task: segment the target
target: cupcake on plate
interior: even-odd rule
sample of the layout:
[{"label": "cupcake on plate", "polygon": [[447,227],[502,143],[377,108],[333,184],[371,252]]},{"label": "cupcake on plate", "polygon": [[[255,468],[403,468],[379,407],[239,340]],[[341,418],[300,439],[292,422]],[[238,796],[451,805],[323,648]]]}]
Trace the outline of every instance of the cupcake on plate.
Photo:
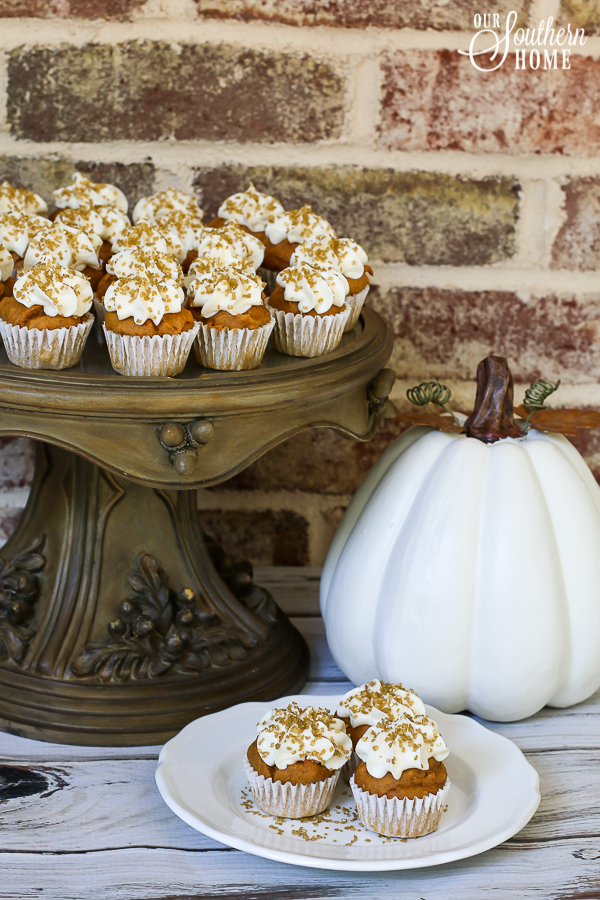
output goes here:
[{"label": "cupcake on plate", "polygon": [[123,230],[132,226],[127,215],[115,207],[103,207],[90,208],[65,208],[58,211],[54,221],[80,230],[86,233],[97,248],[98,258],[102,265],[104,273],[106,263],[112,253],[112,243]]},{"label": "cupcake on plate", "polygon": [[[235,223],[229,223],[221,228],[201,227],[196,233],[198,260],[211,260],[216,265],[223,267],[232,266],[249,274],[254,274],[263,261],[264,253],[264,246],[260,240]],[[189,270],[193,272],[193,263]]]},{"label": "cupcake on plate", "polygon": [[[405,714],[416,715],[425,715],[425,708],[421,700],[413,690],[404,688],[402,684],[387,683],[376,679],[348,692],[340,699],[336,714],[343,719],[355,751],[358,742],[370,727],[385,721],[397,718]],[[355,754],[342,773],[349,780],[359,762]]]},{"label": "cupcake on plate", "polygon": [[255,369],[262,360],[275,323],[263,300],[263,281],[255,274],[248,274],[233,268],[216,266],[211,260],[198,259],[191,266],[193,277],[188,286],[188,302],[192,313],[200,327],[196,349],[197,362],[208,368],[230,370]]},{"label": "cupcake on plate", "polygon": [[285,212],[283,205],[272,196],[259,192],[251,182],[246,191],[230,195],[220,206],[216,217],[208,224],[212,227],[220,227],[231,222],[240,226],[266,244],[265,228],[268,223]]},{"label": "cupcake on plate", "polygon": [[89,235],[80,229],[65,224],[61,221],[53,222],[50,228],[40,230],[29,242],[23,264],[23,269],[29,269],[43,261],[53,261],[60,265],[82,273],[89,279],[94,290],[102,277],[102,268],[97,253],[101,245],[101,239],[94,235]]},{"label": "cupcake on plate", "polygon": [[0,186],[0,215],[8,213],[18,213],[31,216],[36,215],[45,215],[48,210],[47,204],[41,196],[28,189],[12,187],[6,180]]},{"label": "cupcake on plate", "polygon": [[15,279],[13,278],[14,262],[12,255],[1,242],[0,245],[0,299],[4,296],[12,295],[12,290]]},{"label": "cupcake on plate", "polygon": [[339,776],[340,770],[349,757],[352,743],[346,734],[343,722],[325,709],[310,707],[303,709],[293,702],[287,708],[270,710],[257,725],[258,736],[247,752],[244,766],[255,802],[266,814],[291,818],[300,818],[321,813],[330,804]]},{"label": "cupcake on plate", "polygon": [[335,349],[340,343],[349,314],[349,308],[345,302],[348,286],[345,277],[336,271],[317,269],[305,263],[299,263],[283,270],[277,277],[277,287],[269,297],[268,306],[273,312],[276,318],[273,334],[273,343],[279,352],[294,356],[313,357],[322,355]]},{"label": "cupcake on plate", "polygon": [[12,255],[15,269],[20,270],[23,266],[23,262],[30,242],[39,232],[52,228],[52,222],[48,219],[39,215],[28,215],[16,212],[0,214],[0,240],[5,247]]},{"label": "cupcake on plate", "polygon": [[17,366],[36,369],[66,369],[78,363],[93,323],[93,317],[90,312],[93,292],[88,280],[80,273],[52,262],[45,261],[20,274],[13,288],[13,296],[4,296],[0,302],[0,331],[10,361]]},{"label": "cupcake on plate", "polygon": [[183,370],[199,328],[190,311],[183,306],[184,293],[178,281],[170,278],[158,267],[159,275],[150,266],[139,273],[118,278],[107,288],[103,301],[106,312],[103,328],[113,368],[121,374],[134,376],[175,376]]},{"label": "cupcake on plate", "polygon": [[321,236],[335,238],[336,234],[331,225],[323,218],[314,213],[310,206],[306,205],[298,209],[290,210],[276,217],[265,226],[266,246],[263,266],[267,268],[278,272],[290,265],[291,256],[299,244]]},{"label": "cupcake on plate", "polygon": [[53,191],[55,204],[58,209],[70,208],[77,209],[85,209],[101,207],[113,207],[125,214],[128,212],[128,202],[124,193],[116,186],[103,183],[96,183],[76,170],[73,176],[71,183]]},{"label": "cupcake on plate", "polygon": [[292,265],[299,262],[305,262],[317,268],[332,269],[340,272],[347,280],[349,291],[346,302],[350,309],[350,314],[345,328],[346,332],[351,331],[356,325],[370,286],[369,275],[374,274],[368,264],[368,256],[362,247],[351,239],[329,238],[322,235],[318,237],[302,243],[294,250],[290,260]]},{"label": "cupcake on plate", "polygon": [[149,250],[155,250],[162,253],[168,253],[181,263],[184,258],[183,246],[177,235],[171,232],[162,230],[159,225],[142,220],[135,225],[120,232],[112,243],[112,252],[116,253],[122,250],[143,247]]},{"label": "cupcake on plate", "polygon": [[370,727],[358,742],[356,752],[361,761],[350,781],[359,817],[364,826],[377,833],[393,837],[413,838],[430,833],[438,827],[450,783],[443,761],[450,754],[435,722],[425,715],[405,715]]}]

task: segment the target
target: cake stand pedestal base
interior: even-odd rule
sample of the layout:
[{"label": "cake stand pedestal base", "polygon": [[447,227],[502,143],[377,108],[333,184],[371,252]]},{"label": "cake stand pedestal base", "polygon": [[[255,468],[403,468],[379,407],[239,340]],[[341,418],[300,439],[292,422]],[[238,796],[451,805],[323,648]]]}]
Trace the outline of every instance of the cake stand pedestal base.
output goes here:
[{"label": "cake stand pedestal base", "polygon": [[22,520],[0,555],[0,729],[26,737],[57,742],[110,746],[162,743],[196,717],[243,701],[272,699],[299,690],[307,678],[308,650],[303,639],[265,591],[253,584],[250,564],[235,563],[203,538],[194,490],[155,490],[113,474],[68,451],[39,441],[33,487]]}]

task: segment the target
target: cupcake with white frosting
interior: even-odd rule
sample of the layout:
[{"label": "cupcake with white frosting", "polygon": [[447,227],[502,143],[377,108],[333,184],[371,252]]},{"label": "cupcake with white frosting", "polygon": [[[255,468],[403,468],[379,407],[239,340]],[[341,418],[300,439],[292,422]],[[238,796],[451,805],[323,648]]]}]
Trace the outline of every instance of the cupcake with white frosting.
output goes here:
[{"label": "cupcake with white frosting", "polygon": [[219,227],[231,223],[237,224],[266,244],[265,229],[268,223],[285,213],[283,205],[273,196],[259,192],[251,182],[246,191],[241,192],[228,196],[218,209],[217,217],[208,224],[212,227]]},{"label": "cupcake with white frosting", "polygon": [[30,242],[39,232],[52,228],[52,221],[40,215],[29,215],[17,212],[0,214],[0,240],[7,250],[11,253],[16,270],[22,268],[25,255]]},{"label": "cupcake with white frosting", "polygon": [[107,289],[103,299],[106,312],[103,328],[113,368],[122,375],[151,376],[176,376],[184,368],[199,327],[192,315],[183,305],[185,296],[178,279],[170,277],[171,271],[155,260],[153,264],[138,268],[131,260],[122,257],[115,265],[113,257],[110,264],[116,271],[123,262],[123,272],[131,269],[132,273],[118,277]]},{"label": "cupcake with white frosting", "polygon": [[97,253],[99,259],[104,267],[112,252],[112,244],[120,233],[131,226],[128,216],[116,207],[101,206],[90,208],[66,208],[58,210],[54,220],[83,231],[93,240],[95,245],[99,243]]},{"label": "cupcake with white frosting", "polygon": [[443,761],[450,754],[435,722],[425,715],[413,715],[406,714],[392,720],[386,720],[369,728],[357,743],[356,752],[361,761],[350,781],[359,817],[364,826],[377,833],[393,837],[413,838],[430,833],[438,827],[450,783]]},{"label": "cupcake with white frosting", "polygon": [[336,234],[332,226],[323,218],[314,213],[308,204],[298,209],[290,210],[276,217],[265,226],[266,247],[263,266],[268,269],[279,272],[290,265],[291,257],[299,244],[321,237],[335,238]]},{"label": "cupcake with white frosting", "polygon": [[141,221],[147,221],[157,225],[161,231],[175,236],[182,245],[182,255],[181,262],[184,272],[187,272],[191,263],[197,256],[197,230],[202,228],[203,211],[199,206],[195,197],[178,190],[169,189],[141,198],[136,205],[133,212],[133,220],[136,224]]},{"label": "cupcake with white frosting", "polygon": [[5,180],[0,186],[0,215],[13,212],[28,215],[45,215],[48,210],[47,204],[41,196],[28,189],[14,187]]},{"label": "cupcake with white frosting", "polygon": [[317,269],[306,263],[299,263],[282,270],[277,277],[277,286],[269,298],[268,305],[275,315],[276,321],[273,336],[273,343],[278,351],[292,356],[311,357],[320,356],[335,349],[341,341],[349,314],[349,308],[345,301],[348,290],[346,278],[335,270]]},{"label": "cupcake with white frosting", "polygon": [[0,330],[9,359],[14,364],[25,368],[42,369],[62,369],[71,367],[79,361],[93,322],[91,311],[93,292],[88,280],[80,273],[52,262],[44,261],[21,273],[14,284],[13,296],[4,297],[0,302]]},{"label": "cupcake with white frosting", "polygon": [[126,214],[128,210],[128,202],[124,193],[116,186],[104,183],[96,183],[81,173],[76,171],[73,176],[71,183],[53,191],[55,204],[58,209],[70,208],[75,209],[87,209],[101,207],[113,207]]},{"label": "cupcake with white frosting", "polygon": [[[208,260],[221,267],[232,266],[249,274],[254,274],[263,261],[264,253],[264,246],[260,240],[249,233],[239,225],[235,223],[229,223],[221,228],[202,227],[196,231],[198,260]],[[191,264],[190,272],[194,272],[194,263]]]},{"label": "cupcake with white frosting", "polygon": [[349,291],[346,301],[350,309],[350,314],[345,327],[346,332],[351,331],[356,325],[370,286],[369,275],[374,274],[368,264],[368,256],[362,247],[351,239],[330,237],[321,235],[298,245],[291,256],[290,263],[305,262],[317,268],[338,270],[347,280]]},{"label": "cupcake with white frosting", "polygon": [[141,220],[135,225],[120,232],[112,242],[112,252],[116,253],[125,249],[135,249],[141,247],[163,253],[168,253],[181,263],[185,256],[182,243],[178,236],[170,231],[161,229],[160,225],[149,222],[145,220]]},{"label": "cupcake with white frosting", "polygon": [[0,299],[4,296],[11,295],[14,282],[13,274],[14,266],[14,261],[12,255],[0,241]]},{"label": "cupcake with white frosting", "polygon": [[94,290],[102,277],[102,267],[97,255],[102,240],[95,235],[90,235],[78,228],[56,221],[49,228],[41,230],[29,241],[23,264],[25,271],[44,261],[49,261],[82,273],[89,279]]},{"label": "cupcake with white frosting", "polygon": [[261,364],[275,322],[263,301],[263,281],[254,273],[250,274],[231,267],[215,265],[211,260],[199,259],[192,264],[190,272],[193,276],[188,286],[188,304],[200,327],[196,349],[197,362],[208,368],[232,370],[252,369]]},{"label": "cupcake with white frosting", "polygon": [[270,710],[257,725],[258,738],[248,749],[244,765],[255,803],[269,815],[296,818],[315,815],[323,811],[331,802],[341,769],[350,756],[351,742],[345,731],[344,723],[325,709],[310,707],[304,709],[294,702],[286,708]]}]

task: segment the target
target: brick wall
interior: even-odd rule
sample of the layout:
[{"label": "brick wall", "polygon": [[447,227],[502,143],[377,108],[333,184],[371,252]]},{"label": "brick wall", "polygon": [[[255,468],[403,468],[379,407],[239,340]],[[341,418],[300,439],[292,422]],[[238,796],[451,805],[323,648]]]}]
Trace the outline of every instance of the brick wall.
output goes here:
[{"label": "brick wall", "polygon": [[[0,0],[0,174],[48,196],[77,167],[97,178],[119,184],[132,200],[167,185],[194,191],[210,215],[222,198],[252,181],[290,206],[309,201],[342,233],[362,242],[376,263],[370,302],[386,317],[396,337],[393,362],[399,377],[393,396],[401,402],[407,386],[428,376],[446,380],[464,410],[473,396],[473,373],[478,360],[492,350],[509,356],[518,383],[517,396],[535,377],[562,378],[561,402],[600,407],[600,35],[600,3],[590,0],[355,0]],[[399,431],[387,421],[370,444],[351,443],[324,429],[300,435],[268,454],[225,486],[199,493],[206,526],[231,549],[244,550],[258,563],[319,564],[349,498],[379,454]],[[548,17],[588,29],[586,46],[572,48],[569,71],[516,71],[513,56],[496,73],[479,74],[457,50],[469,48],[475,14],[512,11],[524,26]],[[30,444],[22,439],[0,441],[0,541],[10,533],[25,502],[32,465]],[[600,436],[592,434],[578,443],[593,469],[600,473]]]}]

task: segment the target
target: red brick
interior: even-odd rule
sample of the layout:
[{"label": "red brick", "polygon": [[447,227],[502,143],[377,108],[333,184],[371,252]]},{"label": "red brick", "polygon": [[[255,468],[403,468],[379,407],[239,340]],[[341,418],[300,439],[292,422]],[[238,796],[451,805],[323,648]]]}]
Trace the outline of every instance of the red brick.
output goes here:
[{"label": "red brick", "polygon": [[[24,438],[0,437],[0,490],[20,488],[29,486],[32,480],[34,464],[34,442]],[[0,508],[2,505],[2,497],[0,493]]]},{"label": "red brick", "polygon": [[600,149],[600,61],[591,57],[571,56],[571,71],[515,70],[514,54],[510,54],[503,66],[496,71],[485,74],[476,70],[467,57],[460,56],[456,51],[415,51],[398,51],[387,56],[383,64],[384,81],[378,144],[383,148],[398,150],[459,150],[472,152],[529,153],[551,153],[593,155]]},{"label": "red brick", "polygon": [[562,187],[565,195],[564,209],[566,218],[555,240],[552,257],[552,264],[554,268],[593,270],[600,268],[600,178],[573,178]]},{"label": "red brick", "polygon": [[[300,26],[324,25],[351,28],[377,27],[394,28],[469,30],[473,29],[473,16],[482,10],[480,0],[454,0],[450,3],[433,3],[429,0],[195,0],[199,14],[206,17],[233,18],[245,21],[262,20]],[[503,18],[511,10],[519,11],[520,24],[524,24],[530,3],[526,0],[492,0],[485,5],[485,13],[496,12]]]},{"label": "red brick", "polygon": [[304,518],[291,511],[256,511],[204,510],[200,513],[203,530],[218,542],[225,552],[235,559],[248,559],[255,565],[285,565],[300,566],[309,564],[308,537],[308,524]]},{"label": "red brick", "polygon": [[145,0],[0,0],[0,17],[40,17],[47,18],[56,17],[65,18],[70,17],[77,18],[125,20],[130,18],[130,14],[142,6]]},{"label": "red brick", "polygon": [[473,379],[478,362],[491,352],[508,357],[516,381],[530,382],[540,377],[552,379],[560,378],[573,384],[600,380],[600,293],[590,297],[548,296],[523,300],[513,293],[500,291],[470,292],[437,288],[394,288],[382,297],[374,290],[368,302],[387,319],[395,338],[392,364],[400,377],[417,381],[429,379]]}]

